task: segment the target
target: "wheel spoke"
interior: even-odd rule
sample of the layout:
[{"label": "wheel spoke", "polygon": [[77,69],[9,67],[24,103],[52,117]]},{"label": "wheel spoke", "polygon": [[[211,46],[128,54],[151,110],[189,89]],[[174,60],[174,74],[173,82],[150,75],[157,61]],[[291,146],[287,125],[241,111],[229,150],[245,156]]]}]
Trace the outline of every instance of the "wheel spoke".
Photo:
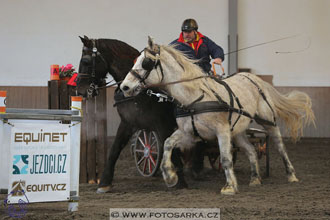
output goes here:
[{"label": "wheel spoke", "polygon": [[144,153],[144,150],[136,149],[135,148],[135,152],[139,152]]},{"label": "wheel spoke", "polygon": [[157,139],[155,138],[152,143],[152,144],[149,145],[152,146],[156,146],[154,144],[156,143],[157,145]]},{"label": "wheel spoke", "polygon": [[144,148],[146,148],[146,146],[144,142],[142,141],[140,137],[138,137],[139,142],[141,143]]},{"label": "wheel spoke", "polygon": [[146,157],[142,157],[137,163],[139,166],[145,158]]},{"label": "wheel spoke", "polygon": [[144,164],[143,173],[146,173],[147,161],[147,157],[144,161]]},{"label": "wheel spoke", "polygon": [[152,172],[152,168],[151,163],[149,158],[148,157],[149,170],[149,174],[153,173]]},{"label": "wheel spoke", "polygon": [[152,156],[151,154],[149,157],[149,158],[154,166],[155,167],[156,167],[156,163],[153,157]]},{"label": "wheel spoke", "polygon": [[151,145],[150,149],[152,150],[150,151],[157,152],[158,152],[158,148],[157,143],[155,145]]},{"label": "wheel spoke", "polygon": [[148,145],[148,142],[147,133],[144,129],[143,131],[144,135],[145,145]]}]

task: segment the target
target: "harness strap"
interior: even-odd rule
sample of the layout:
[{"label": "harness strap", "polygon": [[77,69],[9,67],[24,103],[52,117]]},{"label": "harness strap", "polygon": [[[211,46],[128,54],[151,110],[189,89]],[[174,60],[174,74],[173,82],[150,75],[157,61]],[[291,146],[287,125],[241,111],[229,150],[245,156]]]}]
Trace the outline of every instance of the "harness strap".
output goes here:
[{"label": "harness strap", "polygon": [[130,72],[132,75],[138,79],[139,79],[139,81],[144,83],[144,81],[142,77],[133,69],[131,69]]},{"label": "harness strap", "polygon": [[[176,118],[189,116],[192,114],[198,114],[212,112],[227,112],[231,111],[240,114],[238,115],[243,115],[250,118],[251,119],[256,119],[253,117],[247,112],[246,111],[229,106],[226,102],[220,103],[216,101],[207,101],[205,102],[200,102],[196,103],[193,105],[188,109],[185,107],[181,108],[177,107],[176,112]],[[260,116],[259,118],[258,116],[258,122],[262,120],[259,120]]]},{"label": "harness strap", "polygon": [[[224,86],[227,91],[229,95],[230,101],[230,106],[233,107],[234,107],[234,104],[233,93],[231,89],[228,85],[228,84],[223,81],[219,80],[215,80],[219,83]],[[228,120],[230,125],[232,124],[232,115],[233,111],[231,109],[229,112]]]},{"label": "harness strap", "polygon": [[[274,126],[276,126],[276,122],[275,113],[273,109],[267,99],[264,93],[258,85],[258,84],[251,79],[247,76],[245,75],[241,75],[247,78],[249,80],[255,85],[258,90],[258,91],[271,110],[273,114],[273,118],[274,122],[273,121]],[[259,119],[261,119],[260,116]],[[264,120],[263,118],[262,120]]]},{"label": "harness strap", "polygon": [[194,111],[191,107],[195,105],[204,98],[204,91],[203,94],[190,104],[186,106],[185,106],[182,104],[177,100],[173,97],[172,98],[172,102],[176,104],[178,107],[179,105],[181,109],[186,112],[189,112],[190,118],[191,116],[191,120],[193,131],[195,136],[199,137],[203,142],[206,142],[206,140],[202,138],[197,129],[195,125],[194,118]]},{"label": "harness strap", "polygon": [[185,107],[188,109],[196,103],[200,101],[204,98],[204,93],[203,91],[202,95],[190,104],[187,106]]},{"label": "harness strap", "polygon": [[[235,100],[238,106],[240,111],[244,108],[243,107],[240,102],[238,98],[227,83],[214,76],[210,77],[215,80],[218,83],[224,86],[228,93],[230,98],[230,105],[234,110],[234,102]],[[232,121],[232,116],[233,110],[230,110],[229,113],[228,119],[230,126]],[[231,130],[232,132],[234,128],[241,116],[241,114],[239,114],[237,118],[231,128]],[[215,93],[212,89],[212,91],[219,101],[220,99],[222,103],[223,102],[224,102],[217,93]]]},{"label": "harness strap", "polygon": [[177,107],[175,112],[176,118],[182,117],[186,117],[191,115],[192,114],[197,114],[213,112],[227,112],[228,110],[228,105],[224,104],[226,103],[220,104],[216,101],[204,101],[206,102],[202,102],[196,103],[188,109],[186,108],[181,108]]},{"label": "harness strap", "polygon": [[[206,143],[206,140],[202,138],[197,129],[195,125],[194,118],[195,113],[193,109],[191,107],[195,105],[204,98],[204,91],[203,94],[190,104],[187,106],[182,108],[184,108],[184,109],[189,111],[189,114],[191,118],[191,120],[193,131],[195,136],[199,137],[202,141]],[[174,102],[178,102],[178,101],[174,99],[173,98]],[[182,103],[181,106],[183,106]]]},{"label": "harness strap", "polygon": [[193,131],[195,136],[201,138],[201,139],[205,144],[206,142],[206,140],[202,138],[197,129],[194,122],[194,115],[193,117],[194,114],[189,115],[191,116],[191,119]]},{"label": "harness strap", "polygon": [[92,51],[92,75],[90,76],[95,77],[96,75],[96,66],[95,68],[96,64],[96,57],[97,53],[96,40],[93,39],[92,42],[93,46]]}]

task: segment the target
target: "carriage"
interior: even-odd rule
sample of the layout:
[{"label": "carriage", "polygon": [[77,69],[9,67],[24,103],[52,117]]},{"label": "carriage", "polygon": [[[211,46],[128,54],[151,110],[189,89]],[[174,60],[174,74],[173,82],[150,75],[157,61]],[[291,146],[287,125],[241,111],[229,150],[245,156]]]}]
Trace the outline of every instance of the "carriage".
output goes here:
[{"label": "carriage", "polygon": [[[133,136],[131,142],[131,153],[134,158],[136,168],[139,174],[144,177],[149,177],[154,176],[157,172],[159,168],[161,161],[163,150],[163,144],[160,140],[157,132],[144,129],[140,129]],[[247,135],[249,136],[249,140],[254,146],[258,156],[259,161],[265,156],[265,174],[267,178],[270,174],[269,141],[269,136],[265,130],[261,129],[253,128],[247,129]],[[219,150],[217,147],[213,147],[205,152],[204,153],[207,158],[209,163],[213,170],[221,171],[221,164],[219,156]],[[236,161],[239,148],[233,145],[233,158],[234,164]]]}]

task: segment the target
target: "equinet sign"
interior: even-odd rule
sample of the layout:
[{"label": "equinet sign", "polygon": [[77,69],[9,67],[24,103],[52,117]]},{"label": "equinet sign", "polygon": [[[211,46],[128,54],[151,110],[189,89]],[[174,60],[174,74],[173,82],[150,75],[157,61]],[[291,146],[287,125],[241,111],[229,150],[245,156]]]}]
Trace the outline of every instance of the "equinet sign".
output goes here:
[{"label": "equinet sign", "polygon": [[[18,122],[11,128],[10,147],[10,157],[13,169],[9,176],[9,182],[12,183],[19,180],[25,181],[24,190],[30,202],[59,201],[64,201],[70,198],[70,160],[71,132],[71,128],[69,124],[63,124],[55,122],[40,123]],[[11,197],[11,202],[15,203],[19,203],[19,197]]]},{"label": "equinet sign", "polygon": [[26,144],[27,145],[32,142],[40,142],[38,143],[46,142],[50,143],[51,142],[65,142],[66,138],[68,135],[68,133],[66,132],[43,132],[42,128],[40,131],[41,132],[15,132],[14,137],[14,142],[25,142]]}]

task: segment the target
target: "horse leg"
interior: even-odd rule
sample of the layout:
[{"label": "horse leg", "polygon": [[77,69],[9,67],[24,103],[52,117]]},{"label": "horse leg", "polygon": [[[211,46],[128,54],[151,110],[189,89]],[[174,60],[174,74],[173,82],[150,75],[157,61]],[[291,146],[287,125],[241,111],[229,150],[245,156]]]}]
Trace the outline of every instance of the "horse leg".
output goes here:
[{"label": "horse leg", "polygon": [[[164,181],[168,187],[172,187],[176,186],[179,180],[179,178],[177,174],[176,173],[175,167],[172,162],[172,152],[174,148],[178,148],[180,143],[181,145],[183,141],[181,140],[186,139],[184,134],[179,130],[176,130],[172,135],[165,140],[164,145],[164,151],[161,165],[161,169]],[[174,156],[175,162],[180,160],[180,158],[175,158],[178,156]],[[183,174],[183,171],[178,170],[180,174]],[[180,167],[181,166],[183,166],[179,164],[174,164]]]},{"label": "horse leg", "polygon": [[133,130],[131,126],[126,123],[122,121],[121,121],[113,144],[108,151],[107,159],[105,168],[102,175],[97,191],[97,193],[105,193],[110,191],[113,178],[115,165],[123,148],[126,146],[129,140],[133,133]]},{"label": "horse leg", "polygon": [[226,176],[226,184],[221,190],[221,194],[228,195],[232,195],[239,191],[238,190],[237,182],[233,169],[232,154],[231,150],[232,146],[231,143],[231,139],[229,129],[227,131],[223,130],[220,132],[218,132],[218,136],[217,134],[219,144],[220,154],[220,160]]},{"label": "horse leg", "polygon": [[178,177],[178,181],[175,187],[179,189],[183,188],[187,188],[188,185],[187,184],[184,178],[183,168],[183,164],[181,158],[182,153],[181,152],[179,148],[174,148],[172,152],[171,159],[172,162],[176,171],[176,173]]},{"label": "horse leg", "polygon": [[194,148],[192,148],[192,155],[193,153],[192,160],[192,173],[194,178],[197,179],[198,179],[199,176],[204,167],[204,150],[205,146],[203,146],[207,143],[202,142],[198,142]]},{"label": "horse leg", "polygon": [[[176,188],[187,188],[187,184],[184,178],[183,168],[183,164],[181,158],[182,158],[182,154],[179,148],[176,148],[172,150],[171,160],[174,166],[177,171],[178,179],[178,183],[176,184]],[[165,126],[157,128],[162,144],[166,139],[166,138],[170,136],[172,134],[168,133],[171,132],[173,128],[172,127],[174,126]],[[164,145],[163,143],[163,147],[164,149]]]},{"label": "horse leg", "polygon": [[295,170],[292,164],[289,159],[286,149],[281,136],[280,130],[278,126],[264,126],[264,127],[268,132],[270,136],[273,143],[273,146],[276,146],[281,156],[285,166],[288,179],[289,182],[297,182],[299,181],[296,176],[295,174]]},{"label": "horse leg", "polygon": [[240,133],[233,138],[234,143],[239,147],[243,148],[250,162],[251,168],[251,175],[250,186],[256,186],[261,184],[261,179],[259,170],[259,166],[256,152],[253,145],[250,143],[245,133]]}]

